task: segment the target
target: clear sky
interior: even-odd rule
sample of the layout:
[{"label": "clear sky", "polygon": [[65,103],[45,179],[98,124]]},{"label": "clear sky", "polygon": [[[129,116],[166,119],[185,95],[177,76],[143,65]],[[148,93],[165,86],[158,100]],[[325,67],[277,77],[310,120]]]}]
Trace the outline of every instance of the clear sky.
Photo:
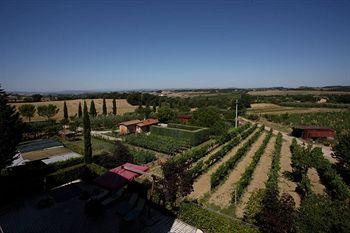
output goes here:
[{"label": "clear sky", "polygon": [[304,85],[314,86],[333,85],[350,85],[350,1],[311,1],[307,0],[245,1],[194,0],[182,1],[138,1],[132,0],[122,1],[102,0],[92,1],[36,0],[17,1],[0,0],[0,82],[5,89],[12,91],[108,90],[151,88],[253,87],[279,86],[294,87]]}]

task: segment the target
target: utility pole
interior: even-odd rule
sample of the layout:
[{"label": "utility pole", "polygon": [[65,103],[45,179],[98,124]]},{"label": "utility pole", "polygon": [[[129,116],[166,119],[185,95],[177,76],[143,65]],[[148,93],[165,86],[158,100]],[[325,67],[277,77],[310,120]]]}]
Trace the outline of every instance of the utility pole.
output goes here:
[{"label": "utility pole", "polygon": [[238,126],[238,99],[236,99],[236,109],[235,124],[235,128],[239,127]]}]

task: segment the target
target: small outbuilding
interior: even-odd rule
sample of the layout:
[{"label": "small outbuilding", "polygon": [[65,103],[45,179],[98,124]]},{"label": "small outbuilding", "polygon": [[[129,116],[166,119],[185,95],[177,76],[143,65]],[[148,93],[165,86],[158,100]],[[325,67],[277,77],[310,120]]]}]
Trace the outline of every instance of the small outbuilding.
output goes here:
[{"label": "small outbuilding", "polygon": [[325,127],[315,126],[296,126],[298,127],[293,127],[292,136],[298,137],[302,138],[306,140],[311,139],[334,139],[335,135],[335,133],[333,129]]},{"label": "small outbuilding", "polygon": [[136,132],[138,133],[149,132],[150,130],[150,126],[155,125],[157,125],[159,123],[158,119],[149,118],[149,119],[144,120],[136,125]]},{"label": "small outbuilding", "polygon": [[192,118],[192,116],[190,115],[181,115],[177,118],[179,118],[180,122],[185,124],[189,122]]},{"label": "small outbuilding", "polygon": [[143,122],[139,120],[131,120],[129,121],[121,122],[119,125],[119,134],[121,135],[125,135],[130,133],[134,133],[136,132],[136,128],[137,124]]}]

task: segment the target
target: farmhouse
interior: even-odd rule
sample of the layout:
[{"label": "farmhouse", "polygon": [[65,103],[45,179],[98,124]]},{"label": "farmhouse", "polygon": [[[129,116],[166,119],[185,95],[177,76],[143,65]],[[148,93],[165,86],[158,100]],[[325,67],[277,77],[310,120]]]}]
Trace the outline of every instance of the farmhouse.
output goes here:
[{"label": "farmhouse", "polygon": [[151,119],[147,119],[141,122],[136,125],[136,131],[137,133],[148,132],[150,131],[150,126],[155,125],[157,125],[159,123],[158,119],[157,119],[149,118]]},{"label": "farmhouse", "polygon": [[335,133],[333,129],[325,127],[313,126],[296,126],[298,127],[293,127],[292,135],[296,137],[300,137],[306,140],[311,139],[316,139],[320,138],[327,139],[333,139],[335,135]]},{"label": "farmhouse", "polygon": [[147,132],[150,130],[150,126],[159,124],[158,123],[158,119],[155,119],[152,118],[141,121],[142,120],[132,120],[120,123],[119,126],[120,135],[124,135],[137,132],[138,133]]}]

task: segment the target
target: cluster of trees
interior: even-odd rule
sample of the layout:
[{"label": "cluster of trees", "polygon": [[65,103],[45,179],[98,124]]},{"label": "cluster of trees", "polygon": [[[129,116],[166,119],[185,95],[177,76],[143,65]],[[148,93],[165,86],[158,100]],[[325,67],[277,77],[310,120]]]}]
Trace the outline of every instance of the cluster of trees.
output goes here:
[{"label": "cluster of trees", "polygon": [[24,104],[20,106],[18,110],[19,112],[22,116],[27,118],[30,123],[31,120],[35,114],[37,112],[39,116],[46,117],[48,121],[49,120],[57,114],[59,110],[56,105],[51,104],[47,105],[40,105],[35,108],[35,106],[31,104]]}]

